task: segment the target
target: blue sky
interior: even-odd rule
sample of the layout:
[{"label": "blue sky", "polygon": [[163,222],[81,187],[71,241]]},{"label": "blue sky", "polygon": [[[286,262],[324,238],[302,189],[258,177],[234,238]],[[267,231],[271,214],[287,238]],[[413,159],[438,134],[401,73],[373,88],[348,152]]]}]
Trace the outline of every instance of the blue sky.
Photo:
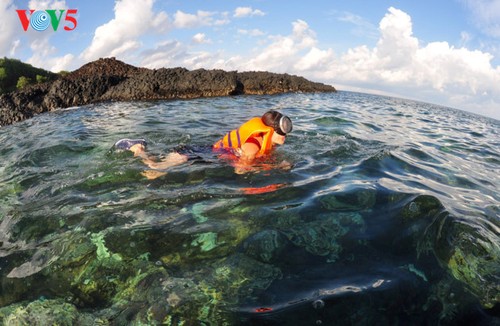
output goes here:
[{"label": "blue sky", "polygon": [[[248,1],[106,0],[100,1],[76,0],[0,0],[0,56],[15,58],[52,71],[73,70],[92,60],[112,56],[131,64],[151,68],[184,66],[189,69],[262,70],[300,75],[312,80],[333,85],[339,89],[404,97],[448,106],[500,119],[500,0],[405,0],[401,1],[337,0],[300,1],[260,0]],[[63,21],[56,32],[51,28],[40,32],[30,27],[25,32],[15,9],[77,9],[76,19],[78,24],[74,30],[66,31],[62,27],[70,23]]]}]

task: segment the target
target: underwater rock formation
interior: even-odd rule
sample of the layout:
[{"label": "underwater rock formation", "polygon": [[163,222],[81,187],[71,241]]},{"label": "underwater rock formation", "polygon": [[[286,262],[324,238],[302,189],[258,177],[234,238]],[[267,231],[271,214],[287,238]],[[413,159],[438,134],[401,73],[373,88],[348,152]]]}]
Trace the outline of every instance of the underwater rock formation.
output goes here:
[{"label": "underwater rock formation", "polygon": [[94,317],[90,314],[79,312],[75,306],[60,299],[54,300],[47,300],[42,298],[27,304],[18,304],[0,309],[0,321],[3,321],[2,325],[58,325],[62,326],[79,325],[89,325],[95,322],[104,325],[103,320]]},{"label": "underwater rock formation", "polygon": [[[182,212],[193,218],[184,221],[193,225],[177,235],[165,236],[165,228],[138,230],[116,227],[99,231],[103,226],[86,225],[87,230],[96,228],[96,232],[85,230],[80,227],[51,238],[52,242],[44,247],[32,248],[33,260],[21,253],[12,254],[1,272],[3,293],[0,297],[0,325],[41,325],[41,317],[51,324],[62,325],[106,325],[145,324],[180,325],[219,324],[221,320],[233,325],[231,308],[265,290],[276,279],[281,277],[281,269],[235,251],[255,230],[246,225],[241,215],[248,213],[248,209],[240,204],[240,200],[230,200],[222,202],[215,201],[207,204],[196,204]],[[234,222],[237,227],[226,228],[217,221],[221,218]],[[27,234],[21,233],[16,238],[30,237],[31,233]],[[159,210],[166,207],[156,202]],[[221,211],[227,212],[224,216],[220,216]],[[41,285],[34,289],[34,283]],[[93,220],[99,220],[95,214]]]},{"label": "underwater rock formation", "polygon": [[[454,278],[464,283],[469,291],[477,296],[484,308],[493,309],[500,304],[500,281],[498,276],[500,271],[500,247],[498,243],[492,242],[489,238],[478,232],[471,226],[458,220],[454,220],[452,216],[443,219],[441,226],[441,233],[438,237],[436,253],[442,264],[446,266],[449,271]],[[471,243],[468,238],[472,236],[479,240],[476,244]]]},{"label": "underwater rock formation", "polygon": [[285,74],[278,74],[266,72],[243,72],[199,69],[191,71],[184,68],[172,68],[150,69],[134,67],[112,58],[107,58],[91,62],[65,76],[48,83],[33,85],[21,90],[2,95],[0,99],[0,126],[15,123],[32,117],[37,114],[57,109],[83,105],[105,101],[122,101],[183,99],[250,94],[275,94],[293,92],[336,92],[333,86],[312,82],[301,77]]},{"label": "underwater rock formation", "polygon": [[[432,196],[424,195],[419,195],[404,206],[401,212],[404,223],[413,222],[412,228],[417,236],[415,240],[418,254],[423,256],[427,252],[433,252],[440,264],[446,268],[450,275],[456,280],[463,283],[468,291],[476,296],[484,308],[493,309],[500,301],[500,282],[498,277],[499,269],[500,246],[496,243],[492,242],[488,236],[480,233],[472,226],[448,213],[438,199]],[[473,237],[477,242],[469,241]]]}]

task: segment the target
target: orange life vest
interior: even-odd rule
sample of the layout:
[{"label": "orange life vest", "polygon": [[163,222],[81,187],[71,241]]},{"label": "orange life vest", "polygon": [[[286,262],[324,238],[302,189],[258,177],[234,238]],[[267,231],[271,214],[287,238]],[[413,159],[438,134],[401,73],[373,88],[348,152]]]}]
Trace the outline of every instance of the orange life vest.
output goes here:
[{"label": "orange life vest", "polygon": [[272,147],[272,142],[271,140],[274,129],[264,124],[260,117],[255,117],[244,123],[238,128],[227,133],[223,138],[216,142],[213,146],[214,149],[239,149],[246,141],[252,137],[256,137],[262,134],[263,136],[263,140],[260,149],[256,156],[257,157],[265,155]]}]

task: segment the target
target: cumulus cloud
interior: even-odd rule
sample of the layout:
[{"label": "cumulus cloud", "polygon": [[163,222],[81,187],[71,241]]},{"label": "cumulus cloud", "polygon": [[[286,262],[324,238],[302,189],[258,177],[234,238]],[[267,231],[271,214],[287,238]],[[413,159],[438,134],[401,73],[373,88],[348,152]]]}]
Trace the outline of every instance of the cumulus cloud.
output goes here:
[{"label": "cumulus cloud", "polygon": [[21,30],[20,24],[18,20],[17,15],[14,15],[15,9],[13,4],[13,0],[7,0],[0,3],[0,17],[3,17],[0,20],[0,56],[13,56],[15,53],[15,49],[17,48],[16,43],[19,44],[18,39],[18,31]]},{"label": "cumulus cloud", "polygon": [[33,31],[30,27],[27,31],[24,31],[15,10],[18,9],[26,9],[43,10],[53,8],[67,8],[66,1],[50,0],[33,0],[28,3],[23,5],[18,8],[14,6],[13,1],[5,1],[0,4],[0,17],[3,17],[0,21],[0,56],[16,57],[19,50],[28,49],[31,51],[31,57],[27,58],[27,62],[35,66],[44,68],[56,72],[66,69],[70,66],[73,61],[74,55],[69,54],[58,56],[58,52],[57,48],[51,45],[50,41],[55,32],[50,28],[42,32]]},{"label": "cumulus cloud", "polygon": [[188,50],[186,46],[180,42],[176,41],[165,41],[157,44],[154,48],[143,51],[140,55],[142,59],[140,66],[151,68],[171,67],[180,66],[184,58],[191,56],[188,52]]},{"label": "cumulus cloud", "polygon": [[308,24],[302,20],[298,20],[292,23],[293,30],[291,35],[285,36],[275,36],[271,37],[272,43],[263,49],[259,49],[257,53],[247,60],[244,60],[236,69],[245,70],[267,70],[279,72],[286,72],[292,70],[295,63],[301,57],[315,45],[317,41],[315,32],[309,28]]},{"label": "cumulus cloud", "polygon": [[254,9],[250,7],[239,7],[235,9],[233,17],[238,18],[249,17],[254,16],[264,16],[265,14],[264,12],[258,9]]},{"label": "cumulus cloud", "polygon": [[168,15],[164,12],[155,13],[153,9],[154,0],[117,0],[114,8],[115,16],[112,20],[96,29],[91,45],[82,53],[82,58],[88,61],[96,59],[100,57],[115,56],[119,56],[127,54],[132,49],[138,49],[141,45],[140,36],[149,31],[159,31],[168,29]]},{"label": "cumulus cloud", "polygon": [[194,35],[192,39],[192,42],[196,44],[207,44],[211,43],[211,40],[207,39],[205,34],[203,33],[198,33]]},{"label": "cumulus cloud", "polygon": [[[228,23],[230,14],[239,18],[265,14],[250,7],[240,7],[231,13],[221,13],[201,11],[195,13],[175,12],[170,20],[166,13],[153,10],[154,0],[115,0],[114,19],[97,28],[91,43],[81,56],[81,60],[89,61],[103,56],[114,56],[131,63],[151,68],[182,66],[192,69],[201,68],[219,68],[229,70],[263,70],[299,74],[311,79],[321,81],[352,90],[366,90],[397,95],[474,111],[500,119],[500,67],[492,66],[493,55],[480,50],[470,50],[466,47],[474,36],[464,31],[461,35],[461,47],[457,48],[445,42],[434,42],[423,44],[413,33],[412,19],[407,13],[391,7],[380,21],[376,35],[377,41],[373,47],[361,45],[337,54],[330,48],[322,47],[314,30],[303,20],[293,21],[289,35],[270,35],[258,29],[238,29],[237,34],[258,37],[252,51],[231,56],[222,51],[216,52],[199,51],[196,45],[210,42],[205,33],[196,30],[190,41],[183,43],[176,40],[161,40],[154,47],[145,49],[141,38],[149,32],[166,31],[176,28],[181,29],[215,26]],[[71,55],[61,55],[49,42],[52,33],[39,33],[27,43],[33,54],[28,62],[56,71],[63,69],[78,60]],[[30,33],[22,32],[22,28],[14,29],[19,23],[16,16],[10,14],[13,10],[13,0],[7,0],[0,4],[0,15],[6,19],[0,20],[0,55],[6,55],[24,45],[19,37],[28,38]],[[498,20],[496,6],[500,0],[479,0],[480,6],[474,14],[489,27],[490,35],[494,35],[495,24]],[[373,26],[369,26],[360,16],[344,15],[345,21],[366,29],[373,35]],[[52,4],[33,0],[33,5],[47,6]]]},{"label": "cumulus cloud", "polygon": [[33,56],[28,59],[27,62],[36,67],[43,67],[48,70],[55,72],[59,72],[63,70],[67,70],[72,65],[75,58],[73,54],[68,54],[61,56],[56,56],[57,49],[49,44],[48,39],[41,39],[38,41],[36,41],[31,44],[31,48],[33,52]]},{"label": "cumulus cloud", "polygon": [[174,14],[173,28],[183,29],[196,28],[206,26],[219,26],[224,25],[229,23],[228,14],[227,12],[221,12],[223,13],[204,11],[200,10],[193,14],[183,12],[179,10]]},{"label": "cumulus cloud", "polygon": [[208,68],[218,68],[217,62],[220,61],[224,62],[221,53],[212,53],[204,51],[193,51],[191,47],[178,41],[165,41],[158,44],[152,49],[145,50],[141,53],[142,61],[140,62],[140,66],[151,68],[174,67],[185,67],[189,69]]},{"label": "cumulus cloud", "polygon": [[314,47],[312,47],[303,57],[299,58],[297,62],[293,66],[294,70],[300,72],[309,72],[311,73],[315,71],[321,71],[323,67],[328,66],[331,62],[331,60],[334,55],[333,50],[330,49],[324,50]]},{"label": "cumulus cloud", "polygon": [[[344,55],[327,71],[342,83],[355,85],[362,83],[373,88],[392,90],[397,90],[402,95],[423,100],[434,101],[460,108],[470,107],[474,103],[480,103],[494,99],[495,102],[500,103],[500,68],[491,65],[493,55],[476,50],[469,50],[465,48],[455,48],[446,42],[434,42],[424,45],[420,44],[417,38],[412,35],[412,24],[410,16],[400,10],[389,7],[389,11],[381,21],[379,26],[380,32],[380,37],[376,47],[372,49],[362,46],[350,50]],[[495,109],[491,107],[483,107],[480,112],[491,116]]]},{"label": "cumulus cloud", "polygon": [[33,30],[24,31],[15,10],[18,9],[46,9],[51,8],[66,7],[65,1],[43,0],[33,0],[26,4],[16,7],[13,0],[3,0],[0,4],[0,56],[5,56],[14,57],[18,48],[22,45],[21,39],[26,40],[30,44],[39,40],[40,38],[49,39],[52,34],[50,29],[46,32],[41,33],[32,31]]},{"label": "cumulus cloud", "polygon": [[174,21],[173,25],[177,28],[194,28],[204,26],[211,26],[214,22],[214,17],[215,13],[206,11],[198,11],[194,14],[185,13],[181,11],[177,11],[174,15]]},{"label": "cumulus cloud", "polygon": [[270,37],[270,42],[263,48],[256,49],[254,53],[246,58],[237,57],[228,59],[223,65],[219,60],[216,65],[225,69],[252,70],[265,70],[300,74],[312,79],[319,80],[336,85],[341,84],[353,89],[368,89],[431,102],[435,102],[461,109],[469,109],[484,115],[500,117],[498,109],[500,101],[500,67],[493,67],[491,63],[493,55],[477,50],[470,50],[464,47],[456,48],[445,42],[434,42],[422,45],[414,35],[411,17],[405,12],[391,7],[379,23],[379,37],[375,47],[371,48],[365,45],[353,48],[338,56],[330,49],[321,49],[318,45],[316,34],[305,21],[297,20],[292,25],[291,35]]}]

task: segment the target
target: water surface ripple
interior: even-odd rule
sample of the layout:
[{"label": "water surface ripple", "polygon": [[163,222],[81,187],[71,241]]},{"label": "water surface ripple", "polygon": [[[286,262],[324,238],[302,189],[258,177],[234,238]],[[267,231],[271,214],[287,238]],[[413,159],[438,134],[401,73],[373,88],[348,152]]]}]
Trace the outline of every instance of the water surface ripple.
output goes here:
[{"label": "water surface ripple", "polygon": [[[347,92],[334,94],[231,97],[182,101],[107,103],[58,111],[0,129],[0,320],[5,324],[15,321],[89,324],[243,324],[247,325],[382,324],[499,324],[500,276],[500,122],[443,107],[406,100]],[[237,175],[231,165],[209,153],[205,161],[176,167],[153,181],[141,175],[146,167],[130,154],[112,150],[113,143],[120,138],[147,138],[150,152],[161,157],[180,144],[207,145],[249,117],[260,115],[268,109],[282,110],[293,119],[294,130],[282,147],[255,172]],[[282,160],[291,163],[292,169],[276,168]]]}]

